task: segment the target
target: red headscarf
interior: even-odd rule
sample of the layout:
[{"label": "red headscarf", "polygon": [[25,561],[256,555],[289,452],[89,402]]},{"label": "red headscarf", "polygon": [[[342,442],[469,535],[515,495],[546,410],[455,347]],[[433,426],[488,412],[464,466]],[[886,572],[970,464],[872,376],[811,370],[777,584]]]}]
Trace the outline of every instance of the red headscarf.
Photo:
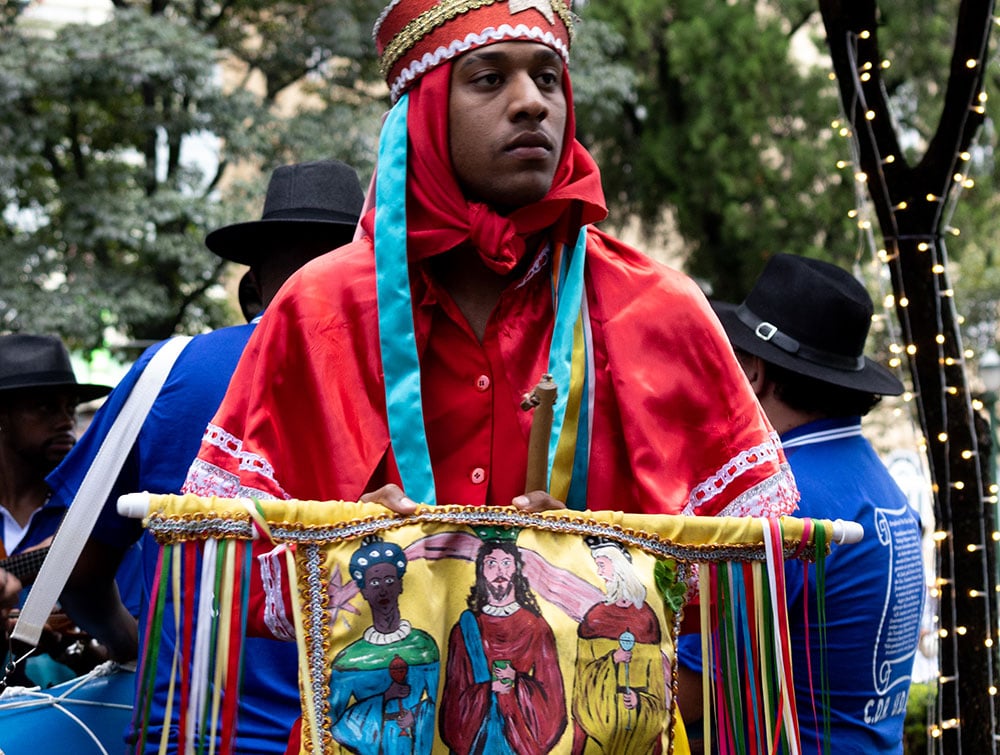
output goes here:
[{"label": "red headscarf", "polygon": [[[598,168],[588,152],[575,138],[575,123],[569,74],[564,69],[563,84],[568,109],[563,151],[548,194],[540,200],[515,210],[508,215],[501,215],[487,204],[467,201],[457,182],[450,156],[448,125],[450,82],[452,63],[448,62],[424,74],[409,92],[408,119],[408,257],[411,262],[428,258],[467,242],[474,246],[487,266],[500,273],[506,273],[515,267],[525,253],[525,238],[550,226],[561,236],[574,233],[580,225],[598,222],[607,214]],[[371,234],[374,223],[373,210],[365,219],[366,230]],[[578,208],[579,216],[571,218],[570,209]],[[555,241],[570,240],[562,236]]]}]

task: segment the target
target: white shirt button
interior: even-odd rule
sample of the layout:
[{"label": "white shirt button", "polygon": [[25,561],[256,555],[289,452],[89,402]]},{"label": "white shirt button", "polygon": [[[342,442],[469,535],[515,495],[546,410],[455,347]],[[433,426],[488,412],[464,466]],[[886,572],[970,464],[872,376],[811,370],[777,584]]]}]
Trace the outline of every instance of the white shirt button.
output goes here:
[{"label": "white shirt button", "polygon": [[478,468],[473,469],[470,475],[471,481],[475,484],[480,484],[484,482],[486,478],[486,473],[484,469],[480,467],[476,467]]},{"label": "white shirt button", "polygon": [[485,391],[490,387],[491,383],[490,378],[485,374],[479,376],[476,380],[476,389],[481,392]]}]

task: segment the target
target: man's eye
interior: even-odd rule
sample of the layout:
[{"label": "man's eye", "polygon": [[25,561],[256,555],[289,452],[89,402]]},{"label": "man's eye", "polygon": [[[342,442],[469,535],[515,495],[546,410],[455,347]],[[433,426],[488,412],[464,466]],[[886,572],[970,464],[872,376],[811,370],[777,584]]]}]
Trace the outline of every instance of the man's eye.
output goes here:
[{"label": "man's eye", "polygon": [[553,72],[545,72],[537,76],[537,80],[540,86],[548,88],[552,88],[558,86],[560,82],[559,76]]},{"label": "man's eye", "polygon": [[76,407],[73,403],[56,400],[41,400],[32,404],[27,407],[30,412],[37,415],[48,416],[53,416],[61,414],[75,414]]},{"label": "man's eye", "polygon": [[493,87],[499,84],[501,80],[499,73],[485,73],[477,77],[474,81],[474,83],[485,86]]}]

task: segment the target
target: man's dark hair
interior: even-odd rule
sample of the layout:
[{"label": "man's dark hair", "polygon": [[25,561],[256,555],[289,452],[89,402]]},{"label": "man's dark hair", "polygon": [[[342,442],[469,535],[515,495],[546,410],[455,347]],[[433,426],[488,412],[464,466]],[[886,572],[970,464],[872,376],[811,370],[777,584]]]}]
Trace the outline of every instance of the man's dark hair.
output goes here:
[{"label": "man's dark hair", "polygon": [[500,550],[513,556],[515,561],[515,572],[512,579],[516,601],[524,608],[535,614],[540,616],[540,609],[523,572],[523,561],[516,543],[501,541],[488,541],[481,545],[476,558],[476,581],[470,590],[467,600],[467,606],[472,612],[477,614],[482,612],[482,607],[489,602],[489,596],[487,584],[483,574],[484,563],[487,555],[496,550]]},{"label": "man's dark hair", "polygon": [[881,400],[881,395],[839,386],[814,378],[802,375],[765,361],[766,376],[774,383],[777,397],[791,408],[805,413],[819,413],[832,418],[863,416],[873,409]]}]

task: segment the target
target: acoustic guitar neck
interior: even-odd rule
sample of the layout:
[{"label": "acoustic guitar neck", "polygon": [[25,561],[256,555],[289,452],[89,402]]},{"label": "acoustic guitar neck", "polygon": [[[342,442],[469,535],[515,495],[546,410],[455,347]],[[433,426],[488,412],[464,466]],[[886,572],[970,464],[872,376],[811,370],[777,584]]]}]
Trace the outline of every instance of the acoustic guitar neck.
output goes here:
[{"label": "acoustic guitar neck", "polygon": [[19,579],[23,586],[28,586],[34,581],[49,550],[49,546],[28,551],[0,560],[0,567]]}]

